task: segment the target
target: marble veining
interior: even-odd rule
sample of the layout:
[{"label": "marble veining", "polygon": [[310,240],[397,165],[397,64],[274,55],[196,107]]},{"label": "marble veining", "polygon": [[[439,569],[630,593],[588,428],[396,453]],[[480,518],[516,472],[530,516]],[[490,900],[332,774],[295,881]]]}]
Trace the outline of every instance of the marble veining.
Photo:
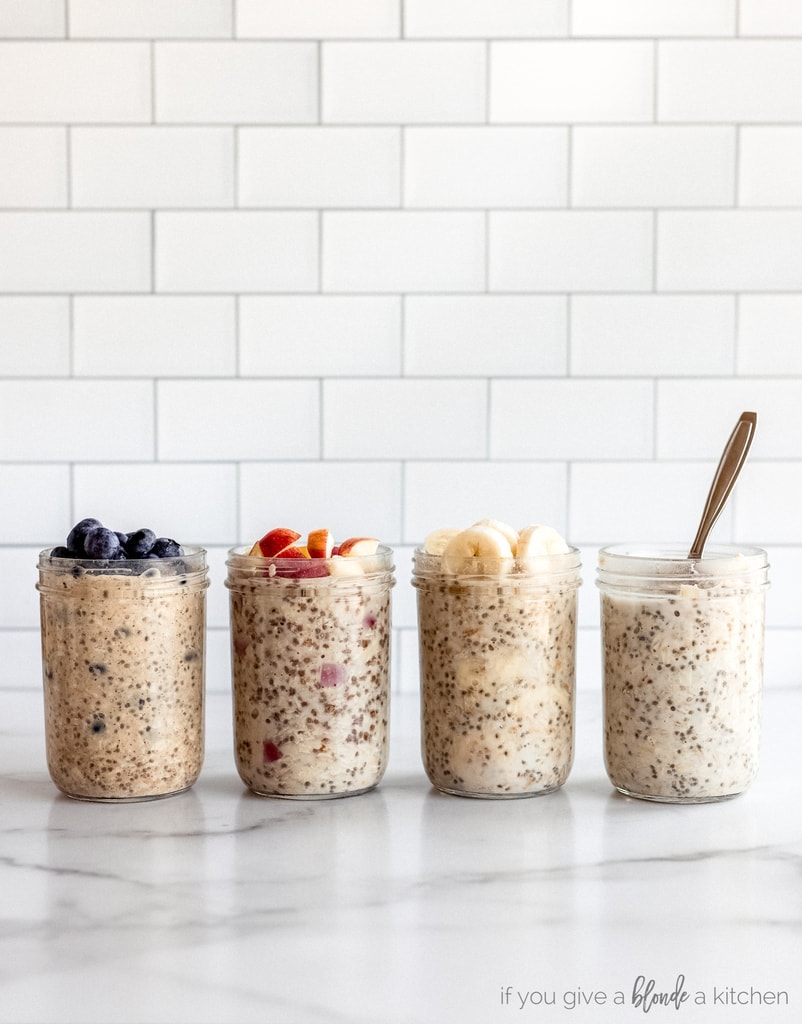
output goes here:
[{"label": "marble veining", "polygon": [[[579,692],[576,766],[562,791],[526,801],[480,801],[444,796],[430,788],[420,762],[417,699],[404,695],[394,699],[390,766],[379,789],[359,797],[315,803],[261,799],[244,790],[233,764],[230,700],[214,693],[209,699],[207,759],[194,789],[168,800],[116,806],[74,802],[59,794],[46,774],[40,694],[28,691],[0,693],[0,893],[0,1023],[35,1024],[225,1024],[250,1020],[283,1024],[393,1024],[524,1021],[604,1024],[640,1018],[647,983],[654,993],[679,993],[680,1006],[652,1004],[647,1020],[796,1022],[802,1019],[802,990],[798,967],[802,943],[802,810],[797,754],[802,690],[766,693],[762,769],[748,794],[724,803],[682,807],[630,801],[613,792],[602,770],[600,702],[595,694]],[[772,992],[788,999],[767,1004]]]}]

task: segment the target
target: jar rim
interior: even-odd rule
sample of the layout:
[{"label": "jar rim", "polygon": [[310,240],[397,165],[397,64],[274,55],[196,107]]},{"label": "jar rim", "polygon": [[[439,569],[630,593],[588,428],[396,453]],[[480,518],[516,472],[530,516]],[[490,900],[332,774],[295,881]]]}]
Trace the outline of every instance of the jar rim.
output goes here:
[{"label": "jar rim", "polygon": [[724,574],[748,572],[768,567],[768,558],[766,550],[753,545],[719,544],[705,550],[701,559],[690,559],[687,554],[688,546],[677,542],[659,543],[638,542],[607,545],[598,550],[599,569],[619,570],[639,576],[648,567],[654,575],[681,575],[686,572],[692,575],[701,570],[705,575],[720,573]]},{"label": "jar rim", "polygon": [[166,581],[176,577],[205,576],[208,572],[206,548],[194,545],[183,546],[183,555],[156,559],[121,559],[117,560],[59,557],[50,555],[54,548],[46,548],[39,552],[37,568],[44,579],[46,574],[80,576],[162,579]]}]

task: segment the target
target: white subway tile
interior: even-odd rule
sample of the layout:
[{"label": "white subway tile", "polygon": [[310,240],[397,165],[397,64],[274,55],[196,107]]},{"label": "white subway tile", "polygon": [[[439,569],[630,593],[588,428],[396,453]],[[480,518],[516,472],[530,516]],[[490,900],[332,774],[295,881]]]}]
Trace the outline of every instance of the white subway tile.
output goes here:
[{"label": "white subway tile", "polygon": [[414,376],[515,376],[560,375],[566,373],[566,322],[567,305],[564,297],[550,296],[409,296],[405,301],[404,327],[405,331],[404,364],[405,373]]},{"label": "white subway tile", "polygon": [[[741,412],[747,410],[757,411],[758,420],[757,429],[750,452],[749,461],[764,459],[793,459],[799,456],[799,438],[802,434],[802,405],[799,400],[799,382],[793,379],[742,379],[684,380],[665,379],[657,383],[657,457],[717,459]],[[770,492],[762,490],[763,501]]]},{"label": "white subway tile", "polygon": [[[774,689],[798,687],[802,676],[799,665],[798,653],[802,642],[802,630],[768,628],[766,634],[764,664],[764,685],[766,689]],[[767,623],[770,623],[772,612],[771,596],[769,596],[767,611]]]},{"label": "white subway tile", "polygon": [[326,459],[351,458],[374,459],[413,458],[484,458],[486,454],[487,428],[487,395],[485,382],[456,380],[408,380],[377,379],[369,381],[351,380],[328,380],[323,383],[323,454]]},{"label": "white subway tile", "polygon": [[802,127],[744,126],[741,131],[739,171],[739,203],[744,206],[802,206]]},{"label": "white subway tile", "polygon": [[568,134],[565,128],[555,128],[481,127],[409,128],[405,134],[404,204],[413,207],[498,207],[565,206],[567,198]]},{"label": "white subway tile", "polygon": [[150,288],[150,228],[148,214],[142,213],[29,212],[0,214],[0,288],[9,291],[27,292],[140,291]]},{"label": "white subway tile", "polygon": [[690,206],[731,206],[734,199],[735,173],[735,128],[719,126],[606,126],[602,127],[577,127],[573,133],[572,156],[572,205],[579,206],[655,207]]},{"label": "white subway tile", "polygon": [[75,207],[179,207],[232,206],[234,191],[234,147],[233,130],[225,128],[109,127],[76,128],[72,133],[71,150],[72,200]]},{"label": "white subway tile", "polygon": [[404,30],[407,37],[485,38],[495,36],[510,37],[565,36],[568,28],[568,0],[540,0],[536,3],[526,0],[405,0]]},{"label": "white subway tile", "polygon": [[374,536],[391,546],[401,538],[401,469],[399,463],[350,461],[290,462],[257,462],[244,464],[240,469],[241,515],[239,541],[244,544],[253,542],[273,526],[284,525],[304,534],[313,529],[327,527],[339,542],[351,536]]},{"label": "white subway tile", "polygon": [[[209,568],[210,586],[207,591],[207,630],[223,630],[226,635],[226,646],[229,642],[228,634],[229,620],[229,593],[224,584],[227,574],[226,562],[229,549],[236,543],[236,530],[227,536],[224,545],[203,544],[207,552],[207,564]],[[228,503],[233,512],[236,505],[229,494]]]},{"label": "white subway tile", "polygon": [[18,380],[0,383],[0,459],[11,461],[98,461],[107,460],[126,461],[152,458],[154,449],[153,390],[151,383],[135,381],[128,382],[47,380],[39,381]]},{"label": "white subway tile", "polygon": [[233,543],[236,532],[236,468],[231,464],[201,462],[133,464],[107,463],[92,465],[78,464],[74,470],[74,504],[77,518],[93,516],[112,529],[130,532],[146,527],[152,529],[160,536],[174,537],[181,544]]},{"label": "white subway tile", "polygon": [[735,302],[731,296],[657,295],[604,296],[594,295],[576,295],[571,298],[571,374],[576,375],[605,376],[662,376],[727,375],[733,372],[735,344]]},{"label": "white subway tile", "polygon": [[70,36],[99,38],[110,37],[139,38],[202,38],[231,36],[232,30],[232,0],[114,0],[113,4],[105,0],[69,0],[70,20]]},{"label": "white subway tile", "polygon": [[240,305],[240,371],[242,375],[278,377],[395,375],[401,371],[401,301],[399,297],[376,296],[316,296],[243,296]]},{"label": "white subway tile", "polygon": [[266,43],[247,41],[243,42],[164,42],[155,44],[156,120],[163,122],[311,122],[317,119],[317,49],[314,43]]},{"label": "white subway tile", "polygon": [[69,301],[67,297],[34,297],[0,296],[0,377],[33,376],[53,377],[67,375],[70,370],[70,320]]},{"label": "white subway tile", "polygon": [[41,645],[40,632],[38,628],[13,630],[4,629],[0,634],[0,688],[19,690],[17,689],[40,690],[42,686]]},{"label": "white subway tile", "polygon": [[786,122],[802,120],[802,41],[767,41],[708,41],[660,42],[657,81],[658,102],[658,120],[699,122],[720,121],[757,121]]},{"label": "white subway tile", "polygon": [[739,300],[737,367],[740,375],[765,376],[802,375],[802,295],[742,295]]},{"label": "white subway tile", "polygon": [[802,261],[798,258],[802,248],[802,212],[798,211],[740,211],[662,212],[658,214],[657,241],[657,282],[660,290],[712,291],[765,290],[790,291],[802,288]]},{"label": "white subway tile", "polygon": [[[799,461],[797,448],[786,461],[759,462],[749,457],[733,493],[735,534],[740,542],[756,544],[760,546],[779,545],[798,545],[800,541],[800,523],[799,510],[802,497],[802,465]],[[761,420],[759,415],[758,428],[753,449],[760,439]],[[795,430],[798,437],[798,426],[788,428]],[[798,603],[798,583],[796,598]]]},{"label": "white subway tile", "polygon": [[576,36],[724,36],[735,34],[736,0],[572,0],[571,15],[572,34]]},{"label": "white subway tile", "polygon": [[0,490],[0,537],[15,544],[39,544],[43,547],[62,542],[63,520],[70,503],[70,488],[69,467],[65,465],[5,465],[2,470],[2,486]]},{"label": "white subway tile", "polygon": [[242,38],[251,37],[292,39],[299,38],[371,38],[398,37],[400,29],[400,0],[337,0],[336,4],[328,0],[306,0],[302,3],[292,0],[237,0],[237,35]]},{"label": "white subway tile", "polygon": [[517,213],[490,213],[490,246],[489,269],[491,290],[526,291],[554,291],[593,290],[605,291],[646,290],[652,287],[652,217],[646,212],[614,212],[545,211]]},{"label": "white subway tile", "polygon": [[[20,547],[6,548],[0,547],[0,577],[2,581],[0,588],[0,621],[6,629],[33,628],[39,626],[39,598],[34,586],[36,578],[36,568],[40,547]],[[38,677],[41,680],[41,659],[37,658],[36,665]]]},{"label": "white subway tile", "polygon": [[288,128],[245,128],[240,131],[238,157],[239,202],[241,206],[306,207],[355,207],[398,206],[400,201],[400,130],[396,128],[292,127]]},{"label": "white subway tile", "polygon": [[490,87],[490,120],[494,122],[515,122],[528,121],[554,123],[577,121],[595,122],[612,121],[643,122],[652,119],[653,73],[652,45],[646,42],[590,41],[554,41],[532,42],[491,42]]},{"label": "white subway tile", "polygon": [[316,289],[318,281],[318,215],[310,213],[230,211],[187,213],[156,212],[156,281],[158,290],[167,292],[284,291],[307,291]]},{"label": "white subway tile", "polygon": [[74,372],[81,376],[199,377],[233,375],[236,371],[235,301],[233,297],[214,297],[154,296],[76,297],[74,304]]},{"label": "white subway tile", "polygon": [[745,36],[802,36],[802,7],[797,0],[740,0],[740,35]]},{"label": "white subway tile", "polygon": [[150,120],[150,59],[148,45],[142,43],[39,42],[0,42],[0,122],[130,122]]},{"label": "white subway tile", "polygon": [[[608,461],[573,463],[571,469],[570,528],[574,541],[600,546],[619,543],[658,543],[691,541],[696,530],[715,467],[717,455],[709,462]],[[731,539],[731,505],[721,514],[710,540],[728,543]],[[589,565],[585,577],[592,578]]]},{"label": "white subway tile", "polygon": [[62,128],[52,127],[0,127],[0,207],[65,207],[67,200],[67,148],[66,131]]},{"label": "white subway tile", "polygon": [[324,212],[323,219],[323,289],[327,291],[410,291],[475,291],[484,289],[485,271],[485,241],[484,218],[481,213],[392,211],[386,212],[355,212]]},{"label": "white subway tile", "polygon": [[416,600],[416,593],[411,583],[414,546],[396,545],[394,549],[394,557],[396,581],[392,599],[392,616],[393,626],[399,629],[415,629],[417,625]]},{"label": "white subway tile", "polygon": [[481,518],[489,516],[506,522],[518,529],[530,523],[547,524],[564,533],[567,529],[567,472],[565,464],[560,462],[506,461],[502,455],[498,461],[410,461],[405,465],[404,538],[407,543],[420,545],[431,530],[446,526],[467,527]]},{"label": "white subway tile", "polygon": [[490,457],[496,459],[542,459],[647,458],[652,456],[654,404],[652,384],[642,381],[545,379],[541,380],[498,380],[491,382]]},{"label": "white subway tile", "polygon": [[394,677],[395,692],[415,694],[419,694],[419,658],[418,635],[417,629],[400,629],[394,632],[395,654],[397,658],[397,667]]},{"label": "white subway tile", "polygon": [[771,586],[767,603],[767,619],[770,626],[785,628],[802,628],[802,603],[799,599],[799,580],[802,575],[802,547],[794,546],[772,545],[768,551],[770,566],[769,576]]},{"label": "white subway tile", "polygon": [[483,121],[485,116],[485,48],[483,44],[471,42],[345,42],[323,44],[322,59],[323,122],[371,123],[458,123]]},{"label": "white subway tile", "polygon": [[65,36],[65,0],[0,0],[0,38],[8,39],[19,38],[56,38]]},{"label": "white subway tile", "polygon": [[161,381],[157,386],[157,409],[159,424],[158,457],[163,460],[226,459],[302,458],[317,459],[320,455],[319,404],[319,385],[312,381],[215,381]]}]

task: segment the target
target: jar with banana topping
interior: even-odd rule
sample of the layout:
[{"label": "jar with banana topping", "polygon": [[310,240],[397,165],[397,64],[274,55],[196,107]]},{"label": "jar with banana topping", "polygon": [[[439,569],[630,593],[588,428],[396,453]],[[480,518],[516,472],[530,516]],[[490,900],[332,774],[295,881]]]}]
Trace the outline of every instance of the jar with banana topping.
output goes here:
[{"label": "jar with banana topping", "polygon": [[420,667],[422,759],[432,785],[449,794],[486,798],[513,798],[553,792],[566,782],[573,760],[577,590],[581,582],[579,552],[566,544],[550,527],[527,527],[520,531],[503,531],[485,521],[463,530],[434,531],[414,556],[413,584],[417,592]]}]

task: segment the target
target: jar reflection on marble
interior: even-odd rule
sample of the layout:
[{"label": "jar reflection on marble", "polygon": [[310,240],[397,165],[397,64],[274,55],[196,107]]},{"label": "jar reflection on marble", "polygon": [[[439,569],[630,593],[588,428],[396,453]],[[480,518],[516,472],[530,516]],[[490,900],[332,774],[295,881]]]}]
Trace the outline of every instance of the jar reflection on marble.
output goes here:
[{"label": "jar reflection on marble", "polygon": [[512,798],[539,795],[554,791],[565,783],[573,763],[577,589],[581,583],[579,552],[572,547],[567,553],[537,557],[520,564],[514,559],[495,559],[492,571],[478,573],[468,558],[462,572],[443,571],[440,557],[417,549],[414,558],[413,584],[417,591],[421,700],[422,755],[426,774],[434,786],[448,794],[486,798]]},{"label": "jar reflection on marble", "polygon": [[144,560],[101,561],[54,557],[46,550],[38,557],[46,748],[49,772],[56,786],[69,796],[85,800],[115,802],[152,799],[177,793],[193,785],[200,773],[204,752],[205,643],[207,571],[205,550],[189,547],[181,557]]},{"label": "jar reflection on marble", "polygon": [[767,553],[759,548],[725,546],[707,550],[702,560],[689,560],[683,547],[632,546],[622,545],[600,550],[597,581],[601,592],[602,639],[604,671],[604,736],[606,769],[613,786],[626,795],[660,802],[693,803],[717,801],[747,790],[758,771],[763,669],[765,596],[768,585]]},{"label": "jar reflection on marble", "polygon": [[347,557],[349,574],[303,575],[310,568],[295,559],[264,559],[238,547],[229,551],[227,585],[230,596],[231,643],[235,757],[240,778],[255,794],[298,799],[318,799],[355,795],[376,787],[385,772],[389,746],[391,591],[394,581],[391,548],[381,545],[375,555]]}]

